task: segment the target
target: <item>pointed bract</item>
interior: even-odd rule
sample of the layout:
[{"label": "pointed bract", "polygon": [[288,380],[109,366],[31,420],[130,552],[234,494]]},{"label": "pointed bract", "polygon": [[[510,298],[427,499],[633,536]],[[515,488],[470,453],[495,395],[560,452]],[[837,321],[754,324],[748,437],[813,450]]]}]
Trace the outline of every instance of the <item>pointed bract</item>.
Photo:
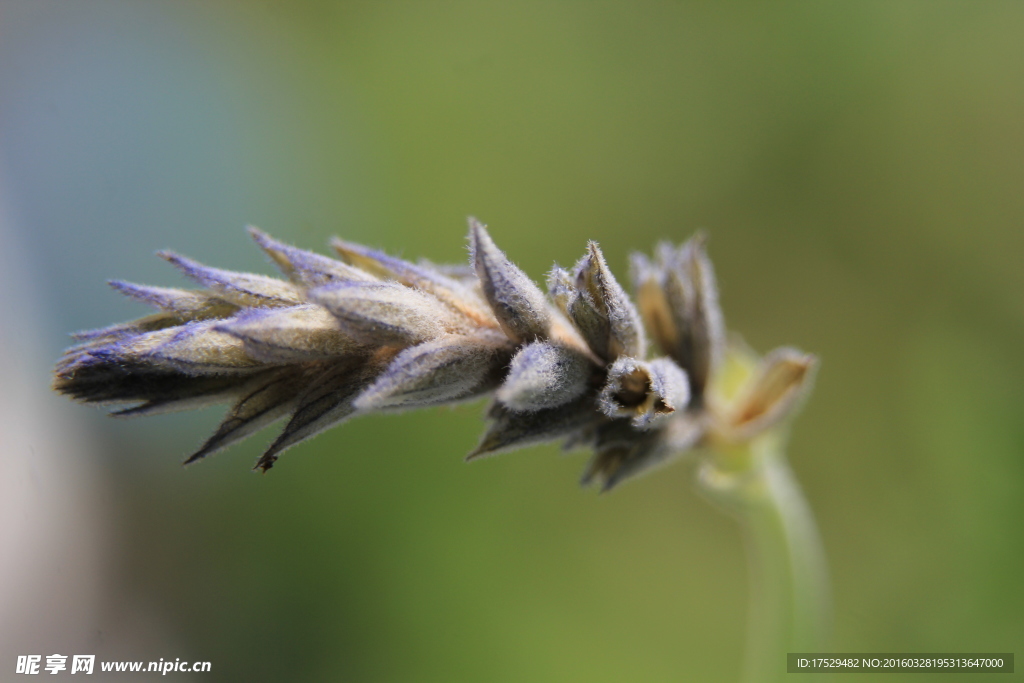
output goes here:
[{"label": "pointed bract", "polygon": [[255,241],[271,258],[280,269],[294,284],[304,287],[315,287],[334,282],[375,281],[379,279],[368,272],[339,261],[277,241],[264,232],[250,225],[248,231]]},{"label": "pointed bract", "polygon": [[[71,335],[73,339],[80,342],[67,350],[67,354],[75,354],[84,349],[97,348],[144,333],[162,330],[178,326],[183,322],[179,316],[169,313],[160,313],[129,322],[112,325],[107,327],[76,332]],[[63,363],[65,358],[58,362]]]},{"label": "pointed bract", "polygon": [[608,338],[604,344],[605,350],[602,355],[607,358],[615,358],[623,355],[643,358],[646,354],[647,343],[637,310],[611,272],[597,243],[589,242],[587,255],[576,265],[576,286],[585,296],[600,315],[608,321]]},{"label": "pointed bract", "polygon": [[705,246],[706,238],[702,232],[683,245],[682,258],[688,262],[694,292],[692,317],[693,331],[694,373],[703,375],[702,380],[698,380],[702,388],[707,385],[708,378],[721,361],[725,346],[725,335],[724,322],[719,302],[717,284],[713,266],[707,255]]},{"label": "pointed bract", "polygon": [[[701,402],[710,375],[721,360],[725,345],[724,328],[713,267],[705,252],[703,235],[698,234],[678,249],[665,245],[659,246],[659,260],[661,264],[664,295],[672,320],[668,330],[661,329],[658,342],[664,341],[670,348],[663,349],[688,372],[696,401]],[[661,312],[654,295],[641,307],[653,328],[658,329],[665,324],[659,317]]]},{"label": "pointed bract", "polygon": [[256,309],[217,325],[215,329],[233,336],[241,340],[248,355],[267,363],[296,363],[329,359],[361,352],[366,346],[343,330],[339,320],[325,309],[316,305],[307,304],[288,308]]},{"label": "pointed bract", "polygon": [[223,449],[251,435],[287,414],[292,408],[295,400],[307,378],[304,373],[287,372],[286,370],[256,378],[245,386],[241,397],[229,411],[215,432],[198,450],[185,460],[185,464],[189,464]]},{"label": "pointed bract", "polygon": [[763,359],[757,373],[741,391],[734,404],[734,408],[728,425],[733,439],[748,439],[783,421],[794,413],[810,389],[818,360],[813,355],[785,347],[774,350]]},{"label": "pointed bract", "polygon": [[75,356],[74,364],[61,370],[72,375],[76,367],[84,365],[119,365],[148,364],[154,369],[164,371],[175,371],[190,375],[247,372],[259,369],[260,363],[246,354],[241,341],[214,329],[219,320],[197,322],[140,334],[89,349]]},{"label": "pointed bract", "polygon": [[450,308],[478,325],[494,327],[496,323],[487,305],[475,287],[468,286],[457,277],[452,277],[428,265],[412,263],[363,246],[335,238],[331,244],[338,254],[349,263],[381,278],[396,281],[402,284],[431,294]]},{"label": "pointed bract", "polygon": [[678,453],[670,451],[652,434],[646,434],[641,440],[628,446],[617,446],[597,451],[588,465],[581,479],[581,484],[589,485],[597,478],[600,482],[600,489],[602,493],[609,491],[627,479],[632,478],[649,471],[662,464]]},{"label": "pointed bract", "polygon": [[269,277],[247,273],[241,273],[207,267],[198,262],[170,251],[161,251],[156,254],[175,265],[188,277],[212,290],[222,298],[238,306],[251,307],[286,306],[302,303],[301,292],[293,285]]},{"label": "pointed bract", "polygon": [[137,301],[163,310],[176,315],[180,324],[189,321],[228,317],[236,312],[238,307],[207,292],[141,285],[122,281],[113,280],[108,283],[113,288]]},{"label": "pointed bract", "polygon": [[530,412],[553,407],[567,403],[581,396],[588,388],[594,367],[588,358],[574,349],[544,342],[534,342],[523,347],[513,359],[507,376],[496,394],[497,399],[513,411]]},{"label": "pointed bract", "polygon": [[271,468],[283,451],[331,427],[338,425],[356,412],[352,401],[373,379],[382,369],[382,365],[367,357],[362,362],[352,359],[330,365],[315,374],[296,402],[297,408],[282,432],[259,459],[255,467],[265,472]]},{"label": "pointed bract", "polygon": [[465,458],[470,460],[524,447],[528,445],[564,439],[602,419],[595,412],[592,397],[586,396],[565,405],[533,412],[515,412],[495,403],[490,412],[491,422],[476,449]]},{"label": "pointed bract", "polygon": [[214,320],[190,323],[170,330],[151,333],[152,338],[142,335],[134,341],[120,344],[125,357],[144,359],[154,364],[177,370],[186,374],[222,374],[250,372],[262,368],[261,362],[246,353],[244,344],[240,339],[215,329],[221,322]]},{"label": "pointed bract", "polygon": [[643,254],[636,253],[631,256],[631,272],[641,317],[663,353],[673,353],[679,342],[679,333],[665,289],[665,274],[658,268]]},{"label": "pointed bract", "polygon": [[453,402],[473,397],[490,390],[500,381],[500,369],[508,363],[510,350],[493,340],[462,336],[447,336],[405,349],[399,354],[376,380],[355,401],[356,408],[363,411],[423,407]]},{"label": "pointed bract", "polygon": [[433,296],[393,282],[372,283],[337,283],[310,290],[308,295],[311,300],[325,308],[340,321],[341,326],[347,333],[368,343],[409,345],[465,329],[452,311]]},{"label": "pointed bract", "polygon": [[542,292],[521,269],[511,263],[502,251],[498,249],[482,224],[470,218],[470,243],[471,259],[482,285],[484,294],[499,323],[509,338],[518,343],[542,340],[548,337],[551,317],[547,301]]},{"label": "pointed bract", "polygon": [[599,309],[591,297],[577,289],[568,301],[568,316],[591,351],[605,362],[610,362],[616,357],[612,352],[609,342],[611,338],[610,320]]}]

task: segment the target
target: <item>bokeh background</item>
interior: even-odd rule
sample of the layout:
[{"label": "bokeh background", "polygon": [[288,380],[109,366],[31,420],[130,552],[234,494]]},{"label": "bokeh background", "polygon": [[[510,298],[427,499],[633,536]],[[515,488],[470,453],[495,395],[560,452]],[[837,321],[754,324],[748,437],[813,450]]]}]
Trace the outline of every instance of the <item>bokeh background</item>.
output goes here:
[{"label": "bokeh background", "polygon": [[357,420],[292,450],[267,477],[248,472],[270,431],[186,471],[178,464],[218,422],[218,410],[122,422],[48,394],[49,371],[72,331],[136,317],[145,311],[106,288],[111,277],[167,286],[183,282],[153,251],[169,247],[218,267],[274,272],[241,228],[249,222],[299,246],[323,250],[330,235],[440,262],[464,260],[465,216],[478,215],[513,259],[539,280],[554,261],[571,264],[595,238],[624,280],[628,253],[707,229],[728,324],[761,352],[788,343],[821,355],[818,386],[792,433],[790,457],[818,518],[831,564],[836,610],[835,651],[1024,652],[1024,3],[991,1],[720,3],[657,0],[520,3],[171,0],[0,0],[0,224],[2,272],[3,529],[0,533],[0,668],[11,672],[15,653],[92,652],[102,658],[211,660],[210,681],[732,681],[739,672],[748,594],[745,557],[736,525],[695,494],[685,460],[602,497],[575,484],[586,457],[545,446],[465,466],[482,424],[480,405]]}]

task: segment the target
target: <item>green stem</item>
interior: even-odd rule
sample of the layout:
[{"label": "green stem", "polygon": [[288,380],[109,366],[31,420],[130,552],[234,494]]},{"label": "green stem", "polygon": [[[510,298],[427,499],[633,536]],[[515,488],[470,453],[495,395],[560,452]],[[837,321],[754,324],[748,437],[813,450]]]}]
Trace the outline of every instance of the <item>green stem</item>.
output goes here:
[{"label": "green stem", "polygon": [[786,652],[821,652],[827,643],[830,619],[830,603],[826,561],[812,513],[787,463],[782,450],[783,435],[770,432],[738,448],[718,452],[700,471],[701,490],[712,500],[728,510],[740,522],[748,549],[751,584],[751,611],[743,682],[765,683],[782,679],[786,671]]}]

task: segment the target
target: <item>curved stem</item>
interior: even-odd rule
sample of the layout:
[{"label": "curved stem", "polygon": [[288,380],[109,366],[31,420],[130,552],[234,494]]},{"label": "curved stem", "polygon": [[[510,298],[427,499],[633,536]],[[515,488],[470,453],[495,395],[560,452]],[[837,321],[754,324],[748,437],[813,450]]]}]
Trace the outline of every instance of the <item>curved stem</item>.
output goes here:
[{"label": "curved stem", "polygon": [[830,604],[826,560],[812,513],[783,455],[781,435],[769,433],[737,448],[719,452],[700,472],[701,490],[712,500],[728,510],[740,522],[748,550],[751,584],[751,609],[743,680],[747,683],[757,683],[780,680],[786,673],[786,652],[821,652],[827,640],[830,620]]}]

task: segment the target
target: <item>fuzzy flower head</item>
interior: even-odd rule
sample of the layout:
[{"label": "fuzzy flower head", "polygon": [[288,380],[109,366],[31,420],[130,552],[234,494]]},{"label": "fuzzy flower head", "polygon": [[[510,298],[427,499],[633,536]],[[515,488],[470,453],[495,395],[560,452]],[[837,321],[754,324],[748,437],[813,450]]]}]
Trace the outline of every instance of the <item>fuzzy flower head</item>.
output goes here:
[{"label": "fuzzy flower head", "polygon": [[[407,262],[350,242],[333,241],[338,260],[283,244],[252,227],[249,232],[288,280],[215,269],[169,251],[158,254],[202,287],[191,291],[112,281],[113,288],[159,312],[128,323],[76,334],[78,344],[68,349],[56,367],[55,389],[85,403],[128,404],[113,415],[135,417],[229,401],[231,407],[217,430],[185,462],[192,463],[287,417],[286,425],[255,465],[266,472],[284,450],[348,418],[367,413],[443,405],[492,395],[487,428],[469,460],[552,440],[595,452],[583,476],[584,484],[599,479],[603,490],[691,448],[747,442],[786,419],[806,392],[815,363],[813,356],[782,348],[759,361],[737,345],[727,347],[713,270],[700,235],[680,247],[661,244],[653,260],[638,254],[632,260],[637,307],[610,271],[598,244],[591,242],[575,267],[550,271],[547,294],[505,256],[480,223],[470,219],[470,267]],[[651,355],[648,332],[663,355]]]}]

